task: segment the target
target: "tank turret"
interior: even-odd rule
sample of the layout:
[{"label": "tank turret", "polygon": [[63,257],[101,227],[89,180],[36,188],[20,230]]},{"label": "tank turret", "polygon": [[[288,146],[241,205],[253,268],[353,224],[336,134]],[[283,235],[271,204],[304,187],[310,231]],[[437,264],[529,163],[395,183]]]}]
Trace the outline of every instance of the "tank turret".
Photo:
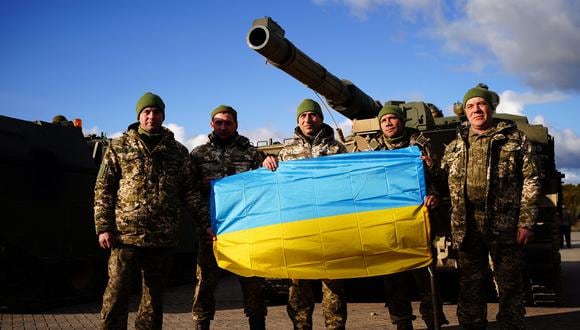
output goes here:
[{"label": "tank turret", "polygon": [[375,118],[380,110],[381,105],[349,81],[339,79],[318,63],[305,54],[284,37],[285,31],[274,21],[269,17],[255,20],[247,35],[247,45],[266,58],[269,63],[282,70],[326,98],[328,103],[332,108],[350,119],[364,119]]}]

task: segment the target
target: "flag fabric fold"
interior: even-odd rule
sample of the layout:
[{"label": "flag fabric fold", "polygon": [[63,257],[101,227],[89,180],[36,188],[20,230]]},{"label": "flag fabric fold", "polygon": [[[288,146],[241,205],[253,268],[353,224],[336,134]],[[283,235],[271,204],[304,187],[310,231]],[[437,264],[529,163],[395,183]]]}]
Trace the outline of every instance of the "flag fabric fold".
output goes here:
[{"label": "flag fabric fold", "polygon": [[377,151],[342,154],[302,160],[280,162],[276,172],[263,168],[219,179],[212,183],[211,211],[212,225],[218,239],[214,244],[214,253],[219,266],[242,276],[306,279],[333,279],[375,276],[428,266],[431,261],[430,233],[428,214],[423,202],[426,193],[423,163],[417,146],[390,151]]}]

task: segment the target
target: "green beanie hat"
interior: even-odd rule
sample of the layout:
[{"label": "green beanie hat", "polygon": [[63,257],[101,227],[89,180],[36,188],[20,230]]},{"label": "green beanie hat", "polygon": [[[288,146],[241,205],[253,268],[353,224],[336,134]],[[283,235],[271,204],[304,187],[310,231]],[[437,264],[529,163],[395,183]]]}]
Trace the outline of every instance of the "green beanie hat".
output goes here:
[{"label": "green beanie hat", "polygon": [[63,115],[57,115],[52,118],[52,123],[56,123],[65,122],[69,120]]},{"label": "green beanie hat", "polygon": [[464,96],[463,101],[463,107],[465,110],[466,104],[466,102],[470,99],[476,97],[481,97],[486,100],[486,101],[493,110],[494,108],[494,98],[492,94],[489,90],[477,86],[468,90]]},{"label": "green beanie hat", "polygon": [[211,112],[211,120],[213,120],[214,116],[219,113],[228,112],[226,113],[231,113],[234,118],[234,119],[237,123],[237,111],[233,108],[231,106],[225,105],[220,105]]},{"label": "green beanie hat", "polygon": [[165,107],[165,105],[162,99],[158,95],[148,92],[143,95],[138,101],[136,107],[137,119],[139,119],[139,116],[142,110],[147,107],[155,107],[160,110],[164,113]]},{"label": "green beanie hat", "polygon": [[298,121],[298,119],[302,113],[307,112],[313,112],[317,114],[323,119],[323,114],[320,105],[315,101],[311,99],[304,99],[300,104],[297,109],[296,115]]},{"label": "green beanie hat", "polygon": [[382,117],[388,114],[392,114],[396,115],[399,119],[404,120],[405,118],[403,111],[400,107],[388,104],[387,104],[383,106],[383,107],[380,111],[377,117],[379,124]]}]

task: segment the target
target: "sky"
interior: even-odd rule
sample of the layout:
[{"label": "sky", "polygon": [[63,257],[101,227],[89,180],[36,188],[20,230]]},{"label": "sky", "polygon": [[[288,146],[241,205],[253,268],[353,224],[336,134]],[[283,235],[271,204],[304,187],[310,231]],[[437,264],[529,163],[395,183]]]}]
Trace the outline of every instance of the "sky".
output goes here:
[{"label": "sky", "polygon": [[[117,136],[136,120],[135,103],[146,91],[161,95],[166,104],[165,124],[190,150],[207,139],[211,110],[224,103],[238,109],[239,131],[254,142],[271,138],[278,141],[291,136],[296,123],[295,108],[305,98],[318,99],[314,92],[278,69],[266,63],[263,57],[248,47],[246,37],[254,19],[270,16],[286,31],[286,38],[337,77],[351,81],[373,98],[383,102],[387,100],[423,101],[436,104],[447,115],[453,115],[452,106],[471,87],[482,81],[501,96],[497,111],[527,116],[530,122],[546,126],[556,142],[556,166],[565,174],[564,183],[580,184],[580,2],[565,0],[295,0],[291,1],[253,0],[240,1],[132,0],[24,0],[18,1],[0,0],[0,89],[1,115],[27,120],[49,121],[57,114],[83,119],[83,133]],[[350,121],[334,111],[325,121],[348,129]]]}]

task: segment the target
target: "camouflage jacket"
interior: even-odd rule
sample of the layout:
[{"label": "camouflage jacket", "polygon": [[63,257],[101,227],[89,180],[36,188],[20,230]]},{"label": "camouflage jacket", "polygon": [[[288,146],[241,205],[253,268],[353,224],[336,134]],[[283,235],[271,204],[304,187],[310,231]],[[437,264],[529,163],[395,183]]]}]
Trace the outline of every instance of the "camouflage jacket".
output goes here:
[{"label": "camouflage jacket", "polygon": [[[206,177],[211,177],[216,179],[248,171],[260,167],[264,158],[263,154],[254,147],[246,137],[237,134],[224,144],[217,136],[212,133],[208,136],[209,140],[207,143],[197,147],[191,153],[191,159],[192,173],[197,183],[201,186],[201,180]],[[199,222],[200,228],[207,228],[211,226],[209,216],[210,191],[207,186],[200,189],[203,203],[201,212],[205,212],[208,216],[206,219]]]},{"label": "camouflage jacket", "polygon": [[[430,140],[417,130],[413,128],[405,127],[404,134],[401,138],[394,141],[389,141],[385,139],[382,132],[378,133],[374,138],[378,146],[371,150],[392,150],[409,147],[410,146],[417,146],[421,151],[423,155],[432,157]],[[433,164],[429,167],[425,166],[425,176],[427,192],[428,195],[433,194],[439,195],[439,189],[437,188],[439,181],[439,166],[436,160],[432,159]]]},{"label": "camouflage jacket", "polygon": [[94,208],[96,230],[98,234],[112,231],[123,244],[145,247],[169,247],[176,246],[180,207],[184,202],[191,212],[195,212],[199,203],[199,194],[193,187],[187,148],[175,140],[172,132],[163,127],[163,138],[151,152],[137,133],[138,123],[134,123],[121,137],[113,139],[104,156],[96,182]]},{"label": "camouflage jacket", "polygon": [[346,153],[347,151],[346,147],[335,139],[333,129],[326,124],[323,123],[320,130],[310,143],[308,138],[303,135],[299,127],[296,126],[293,141],[283,147],[278,156],[279,161],[294,160],[308,158],[314,158],[327,155]]},{"label": "camouflage jacket", "polygon": [[[524,133],[518,130],[512,121],[494,119],[494,127],[484,133],[490,137],[488,166],[486,170],[487,176],[487,181],[484,206],[487,234],[498,235],[502,234],[514,240],[518,227],[532,229],[536,221],[537,215],[537,201],[540,191],[538,162],[535,151]],[[458,131],[458,136],[446,148],[441,167],[447,177],[450,192],[451,204],[451,223],[454,247],[459,247],[464,239],[467,228],[466,222],[467,210],[466,183],[469,123],[465,123]]]}]

